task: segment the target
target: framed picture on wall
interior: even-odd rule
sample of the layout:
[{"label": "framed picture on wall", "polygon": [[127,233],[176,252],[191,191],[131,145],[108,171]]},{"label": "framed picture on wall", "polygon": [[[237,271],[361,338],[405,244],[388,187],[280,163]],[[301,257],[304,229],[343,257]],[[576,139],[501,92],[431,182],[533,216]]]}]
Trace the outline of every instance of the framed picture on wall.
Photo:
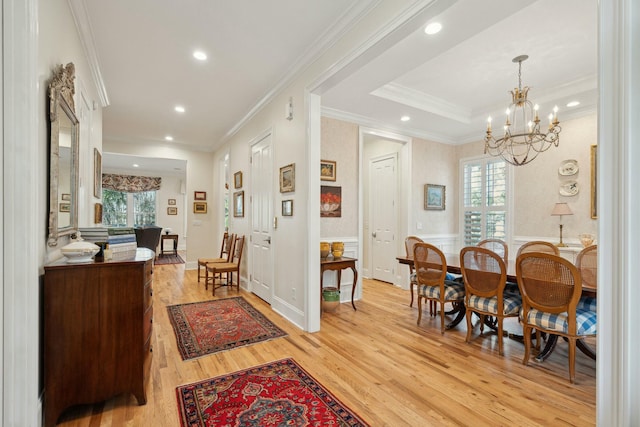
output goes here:
[{"label": "framed picture on wall", "polygon": [[176,205],[176,199],[168,199],[168,205]]},{"label": "framed picture on wall", "polygon": [[177,215],[178,211],[177,207],[167,207],[167,214],[170,215]]},{"label": "framed picture on wall", "polygon": [[243,172],[239,171],[234,174],[234,188],[237,189],[241,188],[243,184],[242,181],[242,173]]},{"label": "framed picture on wall", "polygon": [[100,151],[96,148],[94,148],[94,197],[101,198],[102,182],[101,156]]},{"label": "framed picture on wall", "polygon": [[321,186],[321,192],[320,199],[321,197],[320,208],[320,216],[328,218],[335,217],[341,217],[341,187],[329,186]]},{"label": "framed picture on wall", "polygon": [[206,200],[206,192],[202,191],[194,191],[194,200]]},{"label": "framed picture on wall", "polygon": [[444,185],[425,184],[424,191],[424,210],[445,210],[445,201],[446,195],[445,191],[446,189]]},{"label": "framed picture on wall", "polygon": [[289,200],[283,200],[282,203],[282,216],[293,216],[293,200],[291,199]]},{"label": "framed picture on wall", "polygon": [[199,214],[203,214],[207,213],[207,203],[205,202],[194,202],[194,213]]},{"label": "framed picture on wall", "polygon": [[280,168],[280,193],[293,192],[295,189],[295,164],[290,164]]},{"label": "framed picture on wall", "polygon": [[234,217],[244,217],[244,191],[238,191],[240,192],[235,192],[233,195],[234,209],[233,213]]},{"label": "framed picture on wall", "polygon": [[324,181],[336,181],[336,161],[321,160],[320,172],[321,180]]},{"label": "framed picture on wall", "polygon": [[103,205],[100,203],[95,203],[94,208],[94,223],[98,224],[102,223],[103,211]]}]

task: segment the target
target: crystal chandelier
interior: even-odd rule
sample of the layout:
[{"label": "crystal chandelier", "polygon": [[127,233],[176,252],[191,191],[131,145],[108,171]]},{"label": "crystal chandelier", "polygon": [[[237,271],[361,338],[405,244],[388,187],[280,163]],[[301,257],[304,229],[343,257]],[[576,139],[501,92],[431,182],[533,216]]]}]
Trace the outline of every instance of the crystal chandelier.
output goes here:
[{"label": "crystal chandelier", "polygon": [[553,113],[549,115],[549,124],[546,132],[540,130],[540,120],[538,114],[538,105],[533,105],[527,98],[529,87],[522,87],[521,78],[521,64],[527,59],[528,55],[516,56],[512,61],[519,63],[518,82],[518,87],[511,91],[512,101],[506,112],[506,121],[504,125],[504,135],[497,139],[492,135],[491,116],[488,120],[485,141],[485,153],[494,156],[500,156],[506,161],[516,166],[524,165],[535,159],[539,153],[544,152],[552,146],[559,146],[559,134],[561,130],[557,115],[558,108],[554,106]]}]

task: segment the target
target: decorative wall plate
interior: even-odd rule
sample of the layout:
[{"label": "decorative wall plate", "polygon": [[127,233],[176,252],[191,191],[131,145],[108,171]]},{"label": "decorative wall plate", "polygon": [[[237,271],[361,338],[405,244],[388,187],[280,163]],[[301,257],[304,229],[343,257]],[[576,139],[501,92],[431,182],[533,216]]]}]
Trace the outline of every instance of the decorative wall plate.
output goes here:
[{"label": "decorative wall plate", "polygon": [[560,175],[567,176],[573,175],[577,173],[579,168],[577,160],[571,159],[570,160],[566,160],[562,162],[560,167],[558,171]]},{"label": "decorative wall plate", "polygon": [[565,183],[561,184],[559,191],[560,195],[565,196],[575,196],[579,191],[579,184],[575,181],[568,181]]}]

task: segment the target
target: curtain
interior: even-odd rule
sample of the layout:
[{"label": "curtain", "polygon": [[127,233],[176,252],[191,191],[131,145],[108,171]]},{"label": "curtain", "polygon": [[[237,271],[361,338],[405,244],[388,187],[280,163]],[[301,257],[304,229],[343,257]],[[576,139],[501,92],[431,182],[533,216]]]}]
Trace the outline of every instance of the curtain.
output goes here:
[{"label": "curtain", "polygon": [[159,190],[161,186],[161,177],[151,177],[127,175],[109,174],[102,174],[102,188],[124,192],[141,192]]}]

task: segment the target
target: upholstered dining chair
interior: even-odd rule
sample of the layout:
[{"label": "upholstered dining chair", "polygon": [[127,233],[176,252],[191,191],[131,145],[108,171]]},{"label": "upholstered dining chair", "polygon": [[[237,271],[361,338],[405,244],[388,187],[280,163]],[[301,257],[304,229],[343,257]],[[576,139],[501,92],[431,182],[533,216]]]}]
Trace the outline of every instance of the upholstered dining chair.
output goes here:
[{"label": "upholstered dining chair", "polygon": [[212,279],[212,293],[215,297],[215,288],[223,286],[233,286],[233,272],[237,273],[237,277],[236,279],[238,292],[239,292],[240,282],[240,270],[244,246],[245,236],[240,236],[235,239],[233,254],[230,262],[216,263],[210,263],[206,265],[205,288],[206,290],[210,274],[215,280],[217,274],[227,273],[227,279],[224,284],[216,285],[216,281]]},{"label": "upholstered dining chair", "polygon": [[547,253],[557,255],[559,255],[558,247],[553,244],[549,242],[543,241],[530,241],[522,245],[518,250],[516,258],[525,253],[538,252]]},{"label": "upholstered dining chair", "polygon": [[497,318],[499,355],[503,355],[503,318],[508,317],[518,317],[522,302],[520,295],[504,294],[506,282],[506,265],[501,256],[492,250],[476,246],[464,247],[460,252],[460,260],[465,289],[465,299],[467,330],[466,342],[470,343],[472,330],[472,316],[475,312],[480,318],[480,332],[483,333],[486,316],[491,316]]},{"label": "upholstered dining chair", "polygon": [[506,242],[500,239],[486,239],[478,242],[476,246],[488,249],[498,254],[503,260],[506,266],[508,262],[508,246]]},{"label": "upholstered dining chair", "polygon": [[[579,271],[571,262],[557,255],[536,252],[521,254],[516,261],[516,275],[522,298],[521,322],[523,326],[523,333],[524,337],[530,337],[532,329],[536,330],[538,339],[540,331],[565,337],[569,344],[569,376],[572,384],[575,380],[575,367],[576,345],[577,340],[589,336],[595,336],[597,331],[597,315],[595,311],[577,308],[582,292],[582,280]],[[525,352],[522,364],[528,365],[532,340],[525,338]],[[539,348],[540,340],[536,339],[536,347]]]},{"label": "upholstered dining chair", "polygon": [[[592,289],[594,292],[597,291],[597,260],[598,254],[597,249],[597,245],[591,245],[579,252],[576,259],[576,266],[580,273],[583,285],[583,288]],[[588,296],[582,295],[578,304],[578,309],[585,309],[593,311],[597,311],[597,299],[592,296]]]},{"label": "upholstered dining chair", "polygon": [[[462,304],[464,299],[464,283],[457,281],[446,280],[447,266],[445,255],[436,247],[427,243],[416,243],[414,246],[414,267],[416,275],[418,304],[418,318],[417,323],[419,326],[422,315],[422,300],[434,301],[436,304],[440,303],[441,333],[444,334],[445,330],[445,304],[450,303],[457,305]],[[430,312],[431,316],[435,314]]]},{"label": "upholstered dining chair", "polygon": [[[416,243],[421,243],[424,241],[418,237],[414,236],[408,236],[405,240],[405,248],[407,257],[413,257],[413,248]],[[413,305],[414,299],[414,288],[416,284],[416,279],[413,265],[409,265],[410,273],[410,288],[411,296],[410,307],[414,306]]]},{"label": "upholstered dining chair", "polygon": [[[200,282],[200,279],[206,277],[206,265],[210,263],[230,262],[233,251],[233,246],[235,242],[235,235],[225,232],[223,236],[219,257],[215,258],[198,258],[198,282]],[[201,274],[201,267],[204,269],[203,274]]]}]

